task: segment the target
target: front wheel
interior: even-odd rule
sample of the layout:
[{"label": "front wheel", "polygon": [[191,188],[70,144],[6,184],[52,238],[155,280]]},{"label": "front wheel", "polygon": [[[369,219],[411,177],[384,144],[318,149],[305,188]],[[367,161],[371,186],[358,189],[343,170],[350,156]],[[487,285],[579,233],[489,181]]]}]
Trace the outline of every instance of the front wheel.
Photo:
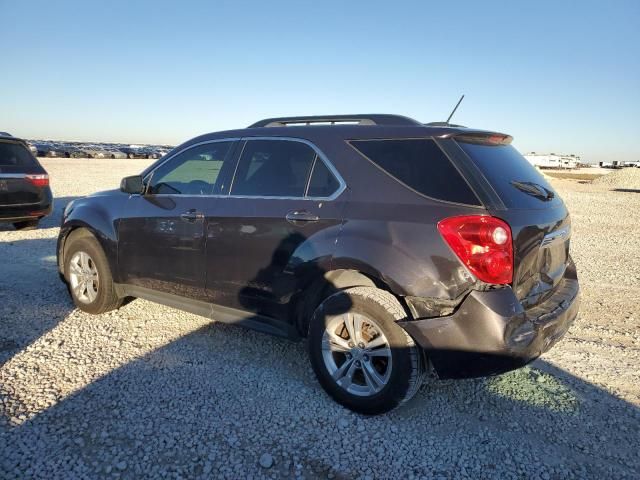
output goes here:
[{"label": "front wheel", "polygon": [[408,401],[417,391],[425,378],[425,368],[421,352],[410,337],[396,322],[407,317],[403,307],[393,295],[385,291],[369,287],[355,287],[337,293],[324,300],[314,313],[309,329],[309,350],[312,366],[321,385],[332,398],[351,410],[366,414],[378,414],[387,412]]},{"label": "front wheel", "polygon": [[122,304],[122,300],[115,292],[112,276],[106,257],[100,245],[94,237],[89,234],[82,235],[72,233],[65,246],[65,271],[64,276],[67,281],[70,293],[75,304],[79,309],[92,314],[100,314],[117,308]]}]

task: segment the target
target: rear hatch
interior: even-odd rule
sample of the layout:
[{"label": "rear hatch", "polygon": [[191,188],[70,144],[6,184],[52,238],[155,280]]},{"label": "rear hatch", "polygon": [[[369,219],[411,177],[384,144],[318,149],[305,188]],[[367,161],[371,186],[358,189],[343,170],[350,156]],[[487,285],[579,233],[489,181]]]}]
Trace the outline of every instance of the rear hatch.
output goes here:
[{"label": "rear hatch", "polygon": [[47,174],[46,172],[27,148],[22,142],[8,139],[0,139],[0,207],[35,204],[43,201],[45,193],[42,186],[39,186],[38,180],[30,180],[30,176]]},{"label": "rear hatch", "polygon": [[570,263],[569,248],[571,229],[570,217],[564,203],[542,174],[525,159],[510,143],[511,137],[506,136],[472,137],[459,136],[455,139],[484,176],[504,205],[496,208],[488,208],[491,214],[506,221],[511,226],[514,246],[514,264],[513,291],[526,309],[540,303],[552,295],[564,277],[565,270]]}]

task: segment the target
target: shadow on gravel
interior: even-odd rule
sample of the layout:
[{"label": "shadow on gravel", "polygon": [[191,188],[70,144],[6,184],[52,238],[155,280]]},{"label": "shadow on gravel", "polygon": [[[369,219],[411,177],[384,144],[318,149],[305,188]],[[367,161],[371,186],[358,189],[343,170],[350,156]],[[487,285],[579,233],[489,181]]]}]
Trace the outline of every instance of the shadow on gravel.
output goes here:
[{"label": "shadow on gravel", "polygon": [[640,193],[640,189],[621,188],[614,188],[613,191],[619,192],[636,193]]},{"label": "shadow on gravel", "polygon": [[[473,477],[503,477],[518,464],[527,464],[526,476],[612,478],[637,475],[640,464],[637,455],[637,433],[640,429],[640,409],[541,360],[529,367],[494,378],[456,381],[430,381],[409,404],[385,416],[365,417],[347,411],[331,401],[314,380],[303,345],[217,323],[212,323],[113,371],[18,426],[8,428],[0,438],[0,472],[11,473],[21,458],[35,472],[64,471],[69,476],[105,474],[121,465],[123,478],[157,477],[165,470],[171,476],[216,476],[241,477],[262,472],[257,465],[260,455],[268,451],[277,462],[270,472],[293,477],[296,463],[302,463],[305,476],[326,478],[328,473],[346,478],[363,475],[369,469],[384,477],[393,467],[407,475],[469,474]],[[397,458],[404,458],[402,467],[394,464]]]},{"label": "shadow on gravel", "polygon": [[66,288],[58,278],[56,264],[56,250],[57,232],[46,231],[58,226],[62,212],[67,203],[76,197],[55,198],[54,212],[42,221],[37,230],[18,232],[22,238],[16,239],[2,233],[6,231],[15,231],[12,225],[0,224],[0,257],[2,264],[2,275],[0,275],[0,367],[67,317],[74,307],[68,295]]}]

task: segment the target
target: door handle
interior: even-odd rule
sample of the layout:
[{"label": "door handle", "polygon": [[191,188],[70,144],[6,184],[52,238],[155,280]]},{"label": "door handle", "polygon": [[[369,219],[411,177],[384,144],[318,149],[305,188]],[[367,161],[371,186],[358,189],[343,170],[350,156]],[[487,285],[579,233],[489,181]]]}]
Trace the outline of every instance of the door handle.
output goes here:
[{"label": "door handle", "polygon": [[191,209],[181,214],[180,215],[181,219],[188,222],[193,222],[204,219],[204,214],[195,210],[196,209]]},{"label": "door handle", "polygon": [[293,211],[288,213],[285,218],[289,222],[295,225],[305,223],[312,222],[316,222],[320,219],[318,216],[307,211]]}]

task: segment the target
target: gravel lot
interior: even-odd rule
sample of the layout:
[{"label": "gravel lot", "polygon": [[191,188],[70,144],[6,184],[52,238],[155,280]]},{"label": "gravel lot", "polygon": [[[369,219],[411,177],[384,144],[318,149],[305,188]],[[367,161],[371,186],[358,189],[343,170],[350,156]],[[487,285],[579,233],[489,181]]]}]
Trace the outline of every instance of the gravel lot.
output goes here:
[{"label": "gravel lot", "polygon": [[37,231],[19,232],[0,226],[0,478],[190,478],[194,477],[261,478],[297,477],[314,478],[640,478],[640,312],[640,260],[640,193],[612,191],[607,186],[583,184],[570,180],[552,180],[569,206],[574,221],[572,252],[578,266],[583,291],[581,315],[565,339],[528,368],[490,379],[429,382],[407,406],[388,415],[370,418],[353,414],[329,400],[315,380],[303,345],[221,324],[141,300],[133,301],[118,311],[96,317],[75,310],[55,269],[55,243],[61,211],[68,199],[117,186],[121,177],[140,171],[148,160],[108,160],[44,159],[57,198],[56,211]]}]

